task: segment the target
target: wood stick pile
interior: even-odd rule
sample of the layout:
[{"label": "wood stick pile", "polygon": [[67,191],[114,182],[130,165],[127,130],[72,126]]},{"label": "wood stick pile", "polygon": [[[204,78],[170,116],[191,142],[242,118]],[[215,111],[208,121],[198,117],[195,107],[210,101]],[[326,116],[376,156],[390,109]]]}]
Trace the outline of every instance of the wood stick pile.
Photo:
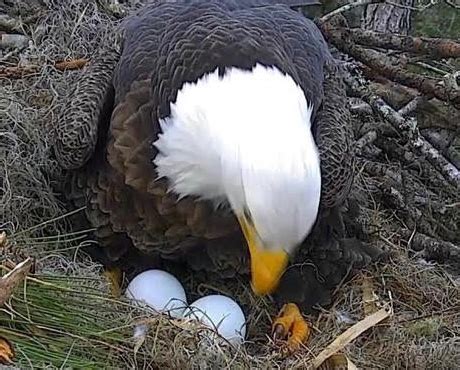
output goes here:
[{"label": "wood stick pile", "polygon": [[[460,42],[450,39],[418,37],[381,33],[343,26],[344,19],[339,12],[336,18],[319,19],[317,23],[328,41],[339,51],[338,55],[343,61],[351,109],[355,117],[356,151],[358,158],[359,170],[365,178],[372,198],[392,219],[392,230],[408,243],[413,250],[421,253],[426,258],[459,265],[460,229],[460,73],[457,60],[460,56]],[[364,231],[365,235],[379,233],[379,224],[370,229]]]}]

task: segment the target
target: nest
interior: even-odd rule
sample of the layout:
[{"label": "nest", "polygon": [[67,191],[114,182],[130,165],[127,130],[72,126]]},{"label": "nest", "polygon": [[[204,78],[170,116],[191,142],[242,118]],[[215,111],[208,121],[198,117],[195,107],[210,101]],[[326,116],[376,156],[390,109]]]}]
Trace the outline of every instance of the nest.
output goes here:
[{"label": "nest", "polygon": [[[60,199],[59,186],[64,176],[51,155],[54,121],[73,83],[83,71],[70,62],[89,59],[101,48],[114,42],[114,28],[132,5],[115,5],[103,2],[64,1],[46,1],[46,7],[38,0],[6,10],[13,21],[22,13],[22,22],[2,25],[13,33],[26,35],[27,41],[5,50],[1,58],[9,66],[0,73],[8,73],[0,88],[0,112],[1,116],[0,155],[2,163],[0,228],[8,233],[8,246],[0,250],[2,273],[28,255],[35,258],[35,270],[15,292],[0,311],[0,338],[7,339],[15,351],[14,364],[20,368],[68,366],[86,368],[116,367],[157,368],[237,368],[310,367],[314,358],[342,333],[382,306],[391,306],[391,316],[365,332],[342,349],[342,353],[359,368],[456,368],[460,360],[460,296],[458,272],[460,233],[459,191],[427,158],[410,150],[410,141],[368,108],[374,108],[370,95],[383,96],[396,110],[403,107],[413,99],[384,80],[366,84],[367,94],[359,94],[363,86],[349,84],[359,155],[358,180],[353,191],[365,200],[358,218],[359,231],[367,241],[377,243],[390,252],[385,261],[357,274],[336,289],[333,305],[308,318],[312,322],[313,333],[308,345],[297,354],[286,357],[269,337],[270,319],[275,315],[274,306],[268,299],[255,298],[244,278],[230,282],[183,271],[178,273],[191,301],[206,294],[224,293],[241,303],[248,321],[248,343],[237,349],[220,342],[210,344],[204,341],[203,331],[208,329],[193,324],[156,315],[121,298],[113,298],[101,273],[103,268],[81,252],[82,243],[91,243],[86,238],[86,230],[75,230],[68,217],[68,211]],[[456,111],[432,101],[416,113],[419,122],[425,122],[427,128],[433,112],[444,117],[442,121],[447,127]],[[141,323],[149,327],[148,334],[140,344],[133,337],[134,327]],[[444,155],[454,163],[460,142],[455,142]],[[439,127],[430,142],[441,136],[443,127]]]}]

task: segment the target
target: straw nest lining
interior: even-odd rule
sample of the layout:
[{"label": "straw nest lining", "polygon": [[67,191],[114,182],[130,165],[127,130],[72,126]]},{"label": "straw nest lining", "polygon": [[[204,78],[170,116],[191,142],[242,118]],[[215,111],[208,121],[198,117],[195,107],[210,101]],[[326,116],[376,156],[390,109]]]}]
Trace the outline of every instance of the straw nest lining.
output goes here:
[{"label": "straw nest lining", "polygon": [[[31,75],[2,81],[0,93],[1,132],[0,153],[2,164],[1,189],[1,228],[8,232],[10,247],[2,251],[1,264],[4,268],[11,261],[19,262],[24,254],[36,256],[36,275],[26,283],[0,311],[0,336],[9,339],[16,352],[16,365],[21,368],[50,365],[100,368],[104,364],[114,366],[201,368],[214,366],[236,368],[288,366],[304,367],[342,332],[364,317],[363,283],[370,283],[377,302],[388,302],[392,307],[394,315],[363,334],[345,348],[344,352],[358,367],[373,368],[405,367],[410,368],[455,368],[460,361],[460,299],[458,279],[438,265],[428,262],[407,250],[407,244],[396,231],[397,219],[391,211],[373,205],[373,189],[379,187],[380,179],[361,172],[357,190],[366,193],[371,200],[364,213],[366,225],[379,225],[381,239],[391,251],[389,261],[353,278],[336,291],[334,305],[311,319],[314,327],[313,335],[308,347],[295,356],[284,358],[266,336],[270,328],[270,317],[276,313],[272,304],[266,299],[254,298],[245,280],[228,283],[199,274],[189,275],[186,271],[178,272],[191,301],[201,295],[219,292],[232,296],[242,305],[248,320],[248,345],[237,351],[218,344],[209,347],[199,340],[201,329],[162,317],[154,317],[124,301],[110,298],[106,282],[101,276],[101,267],[80,253],[78,245],[85,235],[84,231],[77,233],[65,218],[55,219],[67,212],[59,197],[59,180],[63,175],[50,155],[53,120],[73,82],[83,70],[61,72],[55,68],[55,62],[69,59],[90,58],[94,52],[114,41],[114,28],[118,21],[113,8],[102,2],[48,1],[31,23],[23,25],[22,33],[31,37],[26,49],[2,55],[4,63],[41,66]],[[136,353],[131,337],[134,325],[140,320],[147,320],[151,330],[145,342]],[[117,15],[127,9],[117,7]]]}]

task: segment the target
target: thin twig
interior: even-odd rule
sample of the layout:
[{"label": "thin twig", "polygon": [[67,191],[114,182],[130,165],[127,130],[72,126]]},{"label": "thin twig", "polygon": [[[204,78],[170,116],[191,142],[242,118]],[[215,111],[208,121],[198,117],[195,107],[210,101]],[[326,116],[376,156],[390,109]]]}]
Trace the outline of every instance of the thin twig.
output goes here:
[{"label": "thin twig", "polygon": [[384,0],[358,0],[358,1],[351,3],[349,3],[330,12],[320,18],[320,22],[323,23],[328,21],[337,15],[350,10],[357,7],[372,4],[383,3],[386,1]]},{"label": "thin twig", "polygon": [[418,66],[426,69],[430,71],[434,72],[443,76],[447,74],[448,72],[441,69],[433,66],[427,63],[419,61],[413,62],[410,60],[409,59],[409,63],[414,64]]},{"label": "thin twig", "polygon": [[411,6],[397,3],[397,2],[390,1],[388,0],[387,2],[388,4],[398,8],[407,9],[412,11],[416,11],[421,12],[435,5],[436,5],[437,1],[435,0],[430,0],[427,4],[419,6]]}]

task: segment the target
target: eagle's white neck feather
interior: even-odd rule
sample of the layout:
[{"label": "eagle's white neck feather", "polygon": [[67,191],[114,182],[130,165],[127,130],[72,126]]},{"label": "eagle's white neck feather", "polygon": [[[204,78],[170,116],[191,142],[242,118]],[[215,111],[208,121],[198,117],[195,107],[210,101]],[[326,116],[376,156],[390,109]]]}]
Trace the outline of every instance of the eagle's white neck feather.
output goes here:
[{"label": "eagle's white neck feather", "polygon": [[217,71],[206,75],[195,83],[186,83],[179,92],[175,103],[171,105],[171,115],[160,122],[163,132],[155,143],[159,151],[155,161],[159,177],[168,177],[172,191],[182,196],[192,195],[218,202],[227,199],[234,212],[241,213],[245,207],[249,210],[259,235],[268,247],[283,247],[289,252],[305,238],[316,220],[320,197],[321,182],[319,156],[310,128],[312,108],[307,102],[301,89],[292,79],[275,68],[257,65],[250,71],[230,68],[222,78]]}]

